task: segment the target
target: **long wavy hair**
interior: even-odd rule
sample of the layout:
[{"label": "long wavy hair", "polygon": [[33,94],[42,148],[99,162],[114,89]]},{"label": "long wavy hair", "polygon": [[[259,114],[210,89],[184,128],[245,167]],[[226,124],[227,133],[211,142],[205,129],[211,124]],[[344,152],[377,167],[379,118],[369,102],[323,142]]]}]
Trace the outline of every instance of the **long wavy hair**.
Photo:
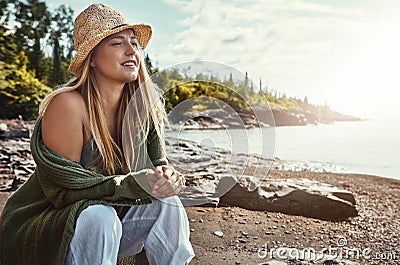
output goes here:
[{"label": "long wavy hair", "polygon": [[[163,129],[166,118],[166,114],[161,90],[152,81],[150,77],[143,58],[143,51],[140,49],[140,66],[137,80],[125,84],[118,110],[116,114],[117,130],[117,138],[114,140],[107,128],[105,116],[103,110],[101,98],[93,69],[90,66],[90,59],[96,47],[90,53],[78,71],[77,75],[67,82],[67,83],[51,93],[41,102],[39,109],[39,117],[43,116],[52,99],[59,94],[75,90],[79,92],[83,98],[87,109],[88,127],[90,128],[85,128],[94,140],[97,146],[99,155],[95,163],[96,167],[107,174],[115,174],[120,168],[124,174],[133,170],[132,163],[135,159],[135,152],[134,148],[135,144],[144,144],[149,133],[150,127],[154,128],[158,136],[163,140]],[[128,161],[124,158],[129,154]],[[126,137],[129,138],[127,143]],[[125,135],[127,131],[129,135]],[[126,148],[130,150],[122,150]]]}]

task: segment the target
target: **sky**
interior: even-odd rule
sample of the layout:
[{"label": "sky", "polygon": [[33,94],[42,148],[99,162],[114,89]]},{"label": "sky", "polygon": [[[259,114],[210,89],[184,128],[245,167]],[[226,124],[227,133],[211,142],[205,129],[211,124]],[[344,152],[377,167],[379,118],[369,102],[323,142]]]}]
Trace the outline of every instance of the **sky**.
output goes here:
[{"label": "sky", "polygon": [[[150,24],[153,29],[153,36],[146,50],[152,59],[161,69],[185,62],[196,60],[206,60],[226,64],[241,72],[248,72],[250,78],[258,85],[261,77],[263,86],[287,95],[303,99],[306,95],[309,102],[314,104],[327,105],[340,112],[368,119],[399,118],[400,106],[399,100],[400,80],[398,73],[400,69],[400,1],[394,0],[319,0],[225,0],[147,0],[117,1],[105,0],[101,2],[121,12],[130,22]],[[93,2],[86,0],[71,0],[62,2],[72,7],[76,15]],[[52,0],[45,0],[50,9],[58,7],[61,2]]]}]

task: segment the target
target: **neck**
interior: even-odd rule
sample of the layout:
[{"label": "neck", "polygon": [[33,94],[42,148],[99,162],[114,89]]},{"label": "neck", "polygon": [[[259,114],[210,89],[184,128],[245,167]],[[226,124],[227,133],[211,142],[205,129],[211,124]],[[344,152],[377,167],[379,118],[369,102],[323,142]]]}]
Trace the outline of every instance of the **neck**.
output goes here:
[{"label": "neck", "polygon": [[105,115],[112,114],[113,117],[115,113],[118,108],[121,98],[123,90],[125,83],[119,82],[107,82],[104,80],[99,80],[98,85],[99,91],[104,109]]},{"label": "neck", "polygon": [[121,96],[122,98],[123,87],[116,89],[100,89],[100,93],[103,106],[106,117],[109,116],[114,116],[120,104]]},{"label": "neck", "polygon": [[102,84],[98,86],[102,102],[104,114],[106,119],[108,129],[113,138],[115,139],[117,130],[116,127],[116,114],[120,105],[120,101],[123,93],[124,84],[117,86],[107,86]]}]

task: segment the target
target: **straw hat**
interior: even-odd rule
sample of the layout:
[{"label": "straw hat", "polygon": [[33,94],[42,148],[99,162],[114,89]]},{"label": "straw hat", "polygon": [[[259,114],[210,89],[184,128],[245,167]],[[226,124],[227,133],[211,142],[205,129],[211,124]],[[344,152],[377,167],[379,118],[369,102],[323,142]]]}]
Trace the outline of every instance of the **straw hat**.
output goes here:
[{"label": "straw hat", "polygon": [[79,68],[86,58],[91,50],[102,40],[106,37],[121,31],[132,28],[142,49],[146,47],[151,37],[152,33],[151,26],[142,24],[133,25],[118,12],[102,4],[93,4],[79,14],[74,23],[74,29],[73,36],[76,53],[69,67],[69,72],[76,75]]}]

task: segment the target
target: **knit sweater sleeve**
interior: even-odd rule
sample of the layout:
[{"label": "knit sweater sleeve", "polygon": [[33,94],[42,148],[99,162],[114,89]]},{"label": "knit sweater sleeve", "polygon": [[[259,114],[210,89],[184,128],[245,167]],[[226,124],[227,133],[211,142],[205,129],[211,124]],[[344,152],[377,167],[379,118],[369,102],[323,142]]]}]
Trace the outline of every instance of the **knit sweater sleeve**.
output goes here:
[{"label": "knit sweater sleeve", "polygon": [[147,170],[145,169],[137,172],[133,172],[126,175],[104,176],[100,174],[97,175],[89,174],[93,172],[85,172],[85,174],[78,173],[78,167],[74,169],[70,168],[64,171],[71,173],[67,176],[63,174],[54,174],[46,170],[47,172],[37,171],[39,179],[42,189],[48,200],[52,202],[55,208],[62,208],[84,199],[89,200],[102,200],[118,204],[122,204],[126,201],[138,201],[148,198],[149,194],[143,184],[146,179]]},{"label": "knit sweater sleeve", "polygon": [[168,163],[168,159],[167,161],[164,143],[164,139],[159,135],[158,134],[154,127],[154,126],[153,122],[150,128],[149,133],[149,134],[147,138],[147,150],[151,161],[154,166],[167,165]]},{"label": "knit sweater sleeve", "polygon": [[54,153],[46,148],[41,139],[41,120],[39,120],[32,135],[31,144],[32,154],[36,163],[35,175],[38,179],[44,194],[53,204],[55,208],[62,208],[76,202],[84,199],[93,200],[102,200],[119,204],[123,204],[128,201],[135,201],[140,204],[140,200],[148,201],[149,193],[149,189],[146,178],[148,169],[143,169],[123,175],[106,176],[91,170],[86,169],[80,164],[74,161],[69,160]]}]

